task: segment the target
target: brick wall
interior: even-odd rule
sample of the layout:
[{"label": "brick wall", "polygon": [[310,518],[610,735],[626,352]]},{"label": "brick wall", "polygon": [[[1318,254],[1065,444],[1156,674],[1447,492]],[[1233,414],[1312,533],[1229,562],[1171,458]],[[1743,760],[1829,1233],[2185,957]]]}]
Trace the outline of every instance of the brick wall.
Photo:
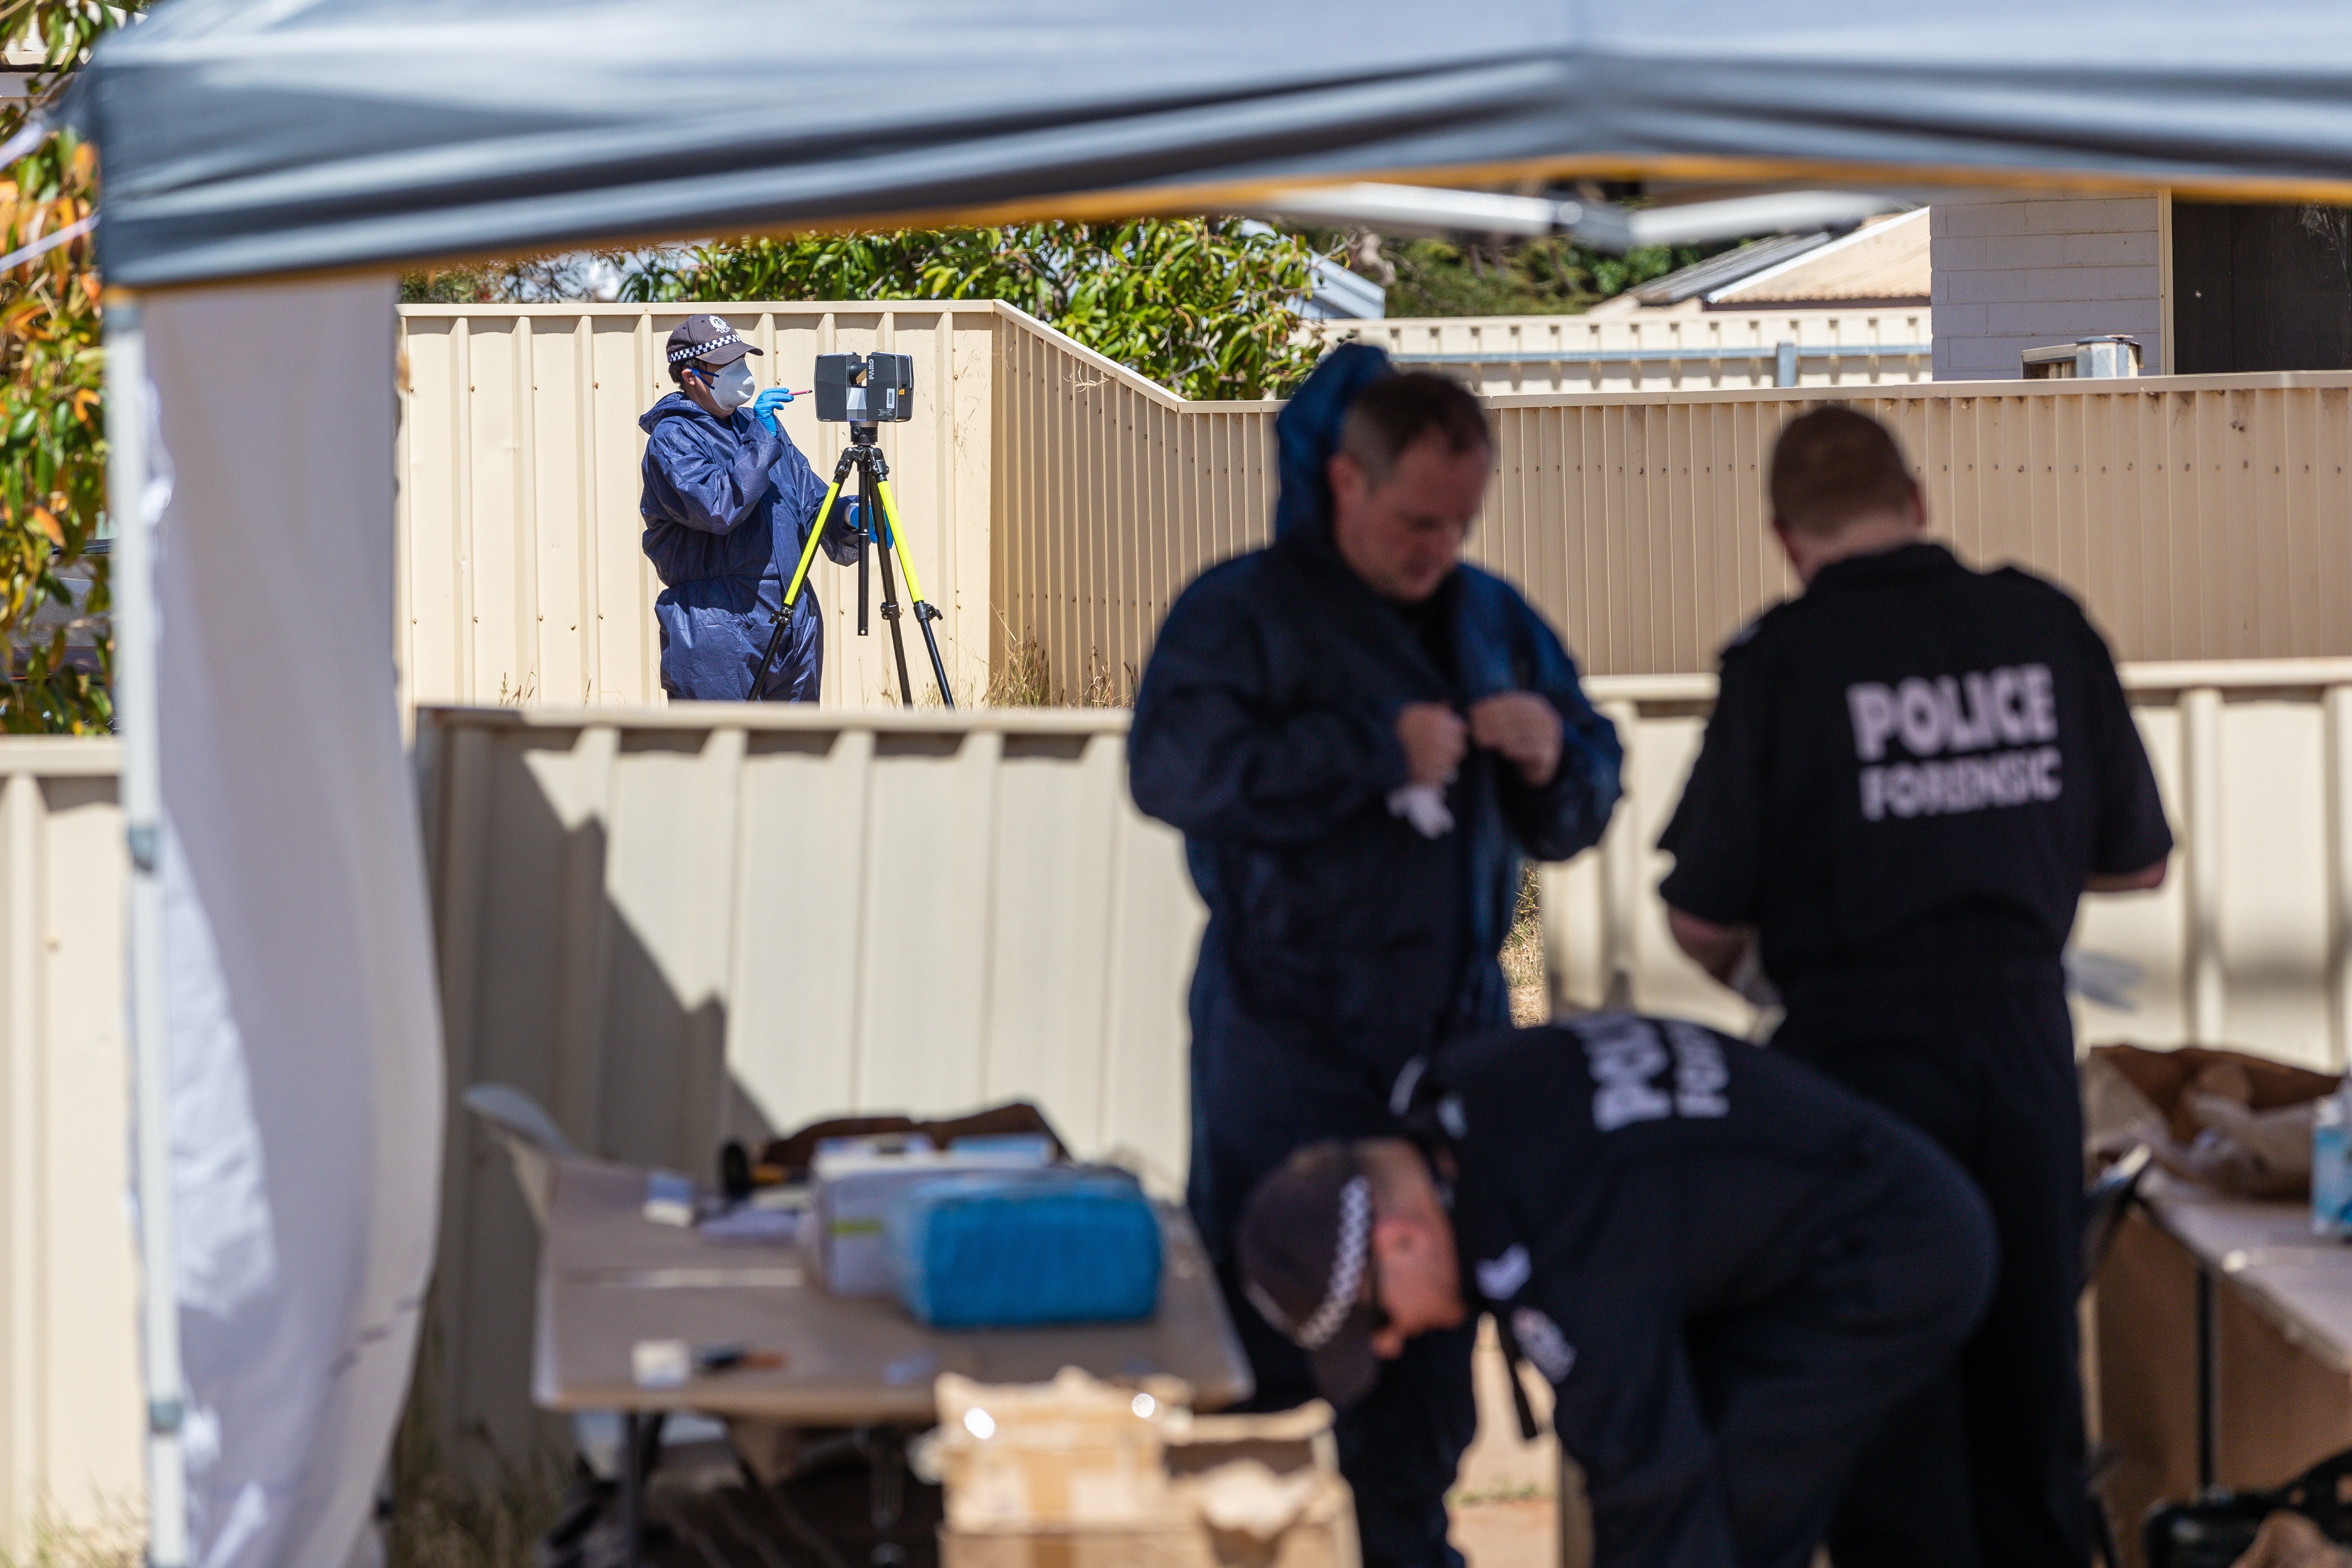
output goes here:
[{"label": "brick wall", "polygon": [[2013,379],[2021,375],[2021,351],[2095,334],[2125,333],[2138,339],[2147,373],[2160,371],[2162,327],[2158,197],[2040,196],[1935,201],[1930,219],[1935,379]]}]

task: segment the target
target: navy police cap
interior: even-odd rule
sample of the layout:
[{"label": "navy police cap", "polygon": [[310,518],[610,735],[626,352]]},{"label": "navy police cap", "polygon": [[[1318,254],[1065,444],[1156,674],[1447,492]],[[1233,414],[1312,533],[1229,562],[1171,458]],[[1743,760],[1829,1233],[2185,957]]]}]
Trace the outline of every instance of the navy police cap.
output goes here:
[{"label": "navy police cap", "polygon": [[668,334],[666,362],[674,366],[688,361],[714,367],[732,363],[748,354],[761,354],[764,351],[744,341],[739,332],[722,317],[708,313],[691,316]]}]

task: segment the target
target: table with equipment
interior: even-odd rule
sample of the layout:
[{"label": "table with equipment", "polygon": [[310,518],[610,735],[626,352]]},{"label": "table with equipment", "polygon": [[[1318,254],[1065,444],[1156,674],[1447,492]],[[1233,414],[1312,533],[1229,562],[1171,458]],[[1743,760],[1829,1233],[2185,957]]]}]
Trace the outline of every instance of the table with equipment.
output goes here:
[{"label": "table with equipment", "polygon": [[2096,1369],[2104,1436],[2122,1458],[2107,1495],[2117,1520],[2135,1521],[2158,1498],[2187,1498],[2215,1485],[2240,1488],[2276,1487],[2324,1458],[2352,1447],[2352,1246],[2313,1234],[2307,1201],[2261,1201],[2222,1195],[2158,1173],[2143,1184],[2137,1213],[2123,1230],[2098,1277]]},{"label": "table with equipment", "polygon": [[[621,1498],[625,1530],[635,1541],[644,1482],[643,1422],[664,1412],[689,1411],[804,1427],[922,1427],[934,1422],[934,1379],[950,1371],[992,1384],[1042,1382],[1071,1365],[1108,1380],[1165,1374],[1183,1380],[1204,1412],[1247,1398],[1252,1378],[1200,1238],[1181,1206],[1157,1204],[1165,1249],[1158,1312],[1143,1322],[1011,1330],[930,1330],[916,1322],[894,1300],[833,1298],[797,1243],[713,1242],[692,1226],[646,1217],[648,1171],[575,1157],[555,1163],[539,1278],[533,1378],[535,1402],[554,1411],[619,1410],[628,1421]],[[670,1386],[645,1386],[635,1373],[639,1345],[677,1341],[690,1348],[688,1375]],[[732,1358],[733,1365],[705,1371],[702,1362]]]}]

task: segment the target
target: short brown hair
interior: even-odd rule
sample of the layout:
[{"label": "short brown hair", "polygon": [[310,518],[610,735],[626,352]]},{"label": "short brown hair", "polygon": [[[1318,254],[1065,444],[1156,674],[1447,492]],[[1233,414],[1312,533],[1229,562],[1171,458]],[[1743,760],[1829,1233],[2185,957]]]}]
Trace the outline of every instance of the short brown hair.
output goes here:
[{"label": "short brown hair", "polygon": [[1767,486],[1774,520],[1797,531],[1818,536],[1832,534],[1858,516],[1903,505],[1916,494],[1916,483],[1893,435],[1880,422],[1844,405],[1820,406],[1787,424],[1774,446]]},{"label": "short brown hair", "polygon": [[1482,406],[1472,394],[1455,381],[1433,374],[1419,372],[1386,376],[1367,385],[1349,409],[1342,426],[1339,450],[1354,458],[1374,486],[1385,481],[1405,450],[1434,434],[1455,456],[1475,449],[1492,453],[1495,444]]}]

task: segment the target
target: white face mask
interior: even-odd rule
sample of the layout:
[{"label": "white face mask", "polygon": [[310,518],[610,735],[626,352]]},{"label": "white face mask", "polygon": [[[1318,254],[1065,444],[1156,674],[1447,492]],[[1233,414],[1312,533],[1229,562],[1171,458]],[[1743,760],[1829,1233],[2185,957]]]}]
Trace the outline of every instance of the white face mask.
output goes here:
[{"label": "white face mask", "polygon": [[755,393],[754,379],[750,368],[743,359],[739,358],[718,372],[711,383],[711,395],[714,402],[721,408],[730,412],[751,403]]}]

